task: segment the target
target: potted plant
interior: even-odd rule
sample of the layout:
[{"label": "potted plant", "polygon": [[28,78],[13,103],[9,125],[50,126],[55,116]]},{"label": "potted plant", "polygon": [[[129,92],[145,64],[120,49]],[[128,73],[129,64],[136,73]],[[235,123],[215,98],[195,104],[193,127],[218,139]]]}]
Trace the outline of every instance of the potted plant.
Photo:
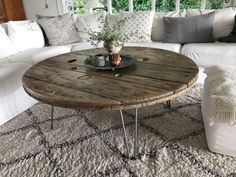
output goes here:
[{"label": "potted plant", "polygon": [[107,23],[106,23],[105,19],[100,18],[99,21],[100,19],[101,24],[105,24],[104,25],[99,27],[101,29],[98,31],[94,31],[90,29],[86,32],[88,33],[90,37],[89,38],[90,43],[96,48],[97,48],[99,43],[103,42],[103,45],[106,49],[109,55],[109,58],[112,64],[117,65],[119,65],[121,59],[119,55],[119,52],[126,42],[134,35],[137,33],[125,34],[122,29],[126,22],[127,22],[127,18],[125,18],[118,20],[115,24],[111,25]]},{"label": "potted plant", "polygon": [[99,26],[100,30],[98,31],[94,31],[90,29],[86,32],[88,33],[90,37],[89,40],[91,44],[95,47],[97,47],[100,42],[102,42],[104,43],[104,47],[106,48],[108,53],[119,53],[120,49],[125,45],[123,44],[129,40],[129,35],[123,33],[122,30],[123,27],[127,20],[128,19],[122,19],[118,21],[114,25],[110,25],[106,23],[104,18],[100,18],[99,21],[100,19],[101,24],[105,24],[103,26]]}]

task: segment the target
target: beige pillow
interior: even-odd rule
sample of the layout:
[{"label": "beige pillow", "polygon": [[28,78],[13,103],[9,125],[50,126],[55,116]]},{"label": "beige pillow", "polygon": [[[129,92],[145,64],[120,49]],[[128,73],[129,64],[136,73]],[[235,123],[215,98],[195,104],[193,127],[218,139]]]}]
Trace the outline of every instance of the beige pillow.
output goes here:
[{"label": "beige pillow", "polygon": [[163,17],[185,17],[186,15],[186,11],[184,10],[180,10],[182,11],[165,12],[161,12],[155,13],[153,23],[152,29],[151,38],[153,41],[160,41],[164,40],[165,34],[164,24]]},{"label": "beige pillow", "polygon": [[64,45],[72,43],[78,42],[78,37],[76,31],[76,27],[75,29],[74,23],[70,14],[66,14],[62,16],[52,17],[43,17],[37,20],[44,30],[48,39],[49,44],[52,45]]},{"label": "beige pillow", "polygon": [[234,23],[234,18],[236,14],[236,10],[233,8],[225,8],[227,9],[222,9],[216,10],[215,17],[213,25],[213,34],[215,39],[219,39],[227,36],[233,31]]},{"label": "beige pillow", "polygon": [[122,29],[123,31],[123,33],[129,34],[134,33],[138,34],[136,35],[131,36],[129,41],[127,42],[150,42],[151,40],[152,25],[153,23],[154,11],[144,12],[146,11],[134,12],[133,13],[129,12],[121,12],[120,14],[122,19],[126,18],[127,20],[125,24]]},{"label": "beige pillow", "polygon": [[105,12],[97,12],[93,13],[77,14],[75,14],[73,15],[73,19],[79,36],[79,39],[81,42],[85,42],[89,41],[89,37],[90,37],[87,33],[87,32],[90,28],[93,31],[97,31],[97,32],[101,31],[103,24],[104,26],[103,22],[105,18],[106,14]]}]

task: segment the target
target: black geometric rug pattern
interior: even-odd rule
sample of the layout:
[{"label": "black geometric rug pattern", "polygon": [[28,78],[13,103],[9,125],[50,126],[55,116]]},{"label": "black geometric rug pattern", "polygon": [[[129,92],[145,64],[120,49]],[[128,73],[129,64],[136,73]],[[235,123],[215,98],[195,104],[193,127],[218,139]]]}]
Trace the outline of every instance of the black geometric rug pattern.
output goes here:
[{"label": "black geometric rug pattern", "polygon": [[[147,176],[154,177],[188,177],[193,176],[198,177],[208,177],[223,176],[232,177],[236,176],[236,158],[210,152],[207,146],[204,131],[204,127],[201,114],[201,95],[202,89],[201,85],[197,85],[191,90],[171,102],[172,108],[168,108],[165,103],[149,107],[139,109],[138,125],[139,147],[137,161],[132,157],[128,158],[126,152],[123,136],[122,126],[119,111],[77,111],[69,109],[59,108],[55,108],[54,130],[50,128],[50,112],[51,106],[41,103],[37,104],[0,127],[0,176],[3,177],[32,177],[62,177],[75,176],[88,177],[92,176],[103,177],[142,177]],[[133,154],[134,124],[134,110],[124,110],[124,116],[130,150],[130,154]]]}]

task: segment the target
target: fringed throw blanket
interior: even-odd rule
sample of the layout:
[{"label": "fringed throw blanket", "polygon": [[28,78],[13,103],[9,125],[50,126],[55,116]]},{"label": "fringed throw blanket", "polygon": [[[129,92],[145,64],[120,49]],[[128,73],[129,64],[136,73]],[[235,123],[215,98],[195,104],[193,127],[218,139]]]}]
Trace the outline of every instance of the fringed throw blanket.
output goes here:
[{"label": "fringed throw blanket", "polygon": [[209,96],[213,111],[211,116],[209,120],[211,125],[215,123],[225,123],[236,126],[236,67],[224,66],[213,66],[206,69],[205,72],[207,76],[206,82],[208,83],[210,96]]}]

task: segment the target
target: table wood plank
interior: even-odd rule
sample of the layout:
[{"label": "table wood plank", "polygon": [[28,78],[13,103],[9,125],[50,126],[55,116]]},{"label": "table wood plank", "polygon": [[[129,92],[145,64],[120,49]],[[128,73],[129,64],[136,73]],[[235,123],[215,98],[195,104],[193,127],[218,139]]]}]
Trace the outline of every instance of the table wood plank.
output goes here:
[{"label": "table wood plank", "polygon": [[[117,78],[116,79],[139,84],[147,86],[169,90],[172,90],[173,92],[177,92],[187,88],[187,84],[174,81],[167,81],[162,79],[154,78],[149,78],[144,76],[138,75],[135,74],[130,68],[128,69],[123,69],[115,72],[109,71],[96,71],[88,68],[82,65],[80,65],[79,66],[78,69],[72,71],[79,72],[88,73],[92,75],[114,79],[114,74],[117,72],[122,74],[121,77]],[[62,65],[60,61],[49,61],[49,60],[44,62],[41,64],[46,66],[53,67],[54,67],[66,70],[71,70],[72,67],[77,67],[78,65],[76,64],[71,63],[67,65]]]},{"label": "table wood plank", "polygon": [[[133,83],[129,83],[124,81],[121,81],[116,78],[112,79],[105,78],[101,78],[88,74],[71,71],[55,68],[43,66],[40,66],[40,70],[35,69],[34,67],[28,72],[24,75],[39,80],[63,87],[64,87],[65,91],[68,88],[72,89],[77,90],[91,94],[101,96],[112,99],[119,100],[123,104],[136,103],[160,98],[164,96],[172,95],[173,93],[172,91],[168,91],[161,89],[153,87],[146,87],[146,86]],[[146,96],[148,93],[149,97]]]},{"label": "table wood plank", "polygon": [[[23,85],[29,95],[38,100],[52,105],[57,106],[72,108],[79,108],[77,107],[87,108],[92,107],[90,108],[103,109],[106,107],[108,108],[113,107],[120,106],[121,104],[119,101],[102,97],[102,96],[95,95],[80,91],[69,88],[64,89],[64,88],[57,85],[33,78],[25,76],[23,76]],[[98,100],[95,102],[91,102],[92,99]],[[110,106],[108,106],[108,101],[109,103]]]},{"label": "table wood plank", "polygon": [[[198,71],[197,69],[185,68],[169,66],[161,65],[153,65],[149,63],[142,62],[138,62],[136,68],[130,67],[128,71],[126,69],[122,70],[121,70],[123,75],[127,74],[132,75],[134,75],[147,78],[155,79],[172,82],[180,83],[181,85],[184,84],[190,85],[195,81],[194,77],[192,81],[188,80],[191,79],[188,77],[193,77],[190,75],[197,75]],[[71,57],[77,59],[77,61],[73,63],[70,63],[71,67],[76,66],[82,66],[84,65],[84,61],[87,57],[85,56],[81,58],[82,57],[79,56],[75,57]],[[60,59],[54,58],[53,57],[51,63],[55,63],[55,65],[60,65],[57,67],[59,67],[64,65],[60,63],[59,64],[55,62],[62,62],[66,63],[70,60],[72,60],[70,58],[64,59],[66,58],[62,56]],[[86,72],[90,72],[92,70],[88,68]],[[174,89],[177,90],[179,89]]]}]

